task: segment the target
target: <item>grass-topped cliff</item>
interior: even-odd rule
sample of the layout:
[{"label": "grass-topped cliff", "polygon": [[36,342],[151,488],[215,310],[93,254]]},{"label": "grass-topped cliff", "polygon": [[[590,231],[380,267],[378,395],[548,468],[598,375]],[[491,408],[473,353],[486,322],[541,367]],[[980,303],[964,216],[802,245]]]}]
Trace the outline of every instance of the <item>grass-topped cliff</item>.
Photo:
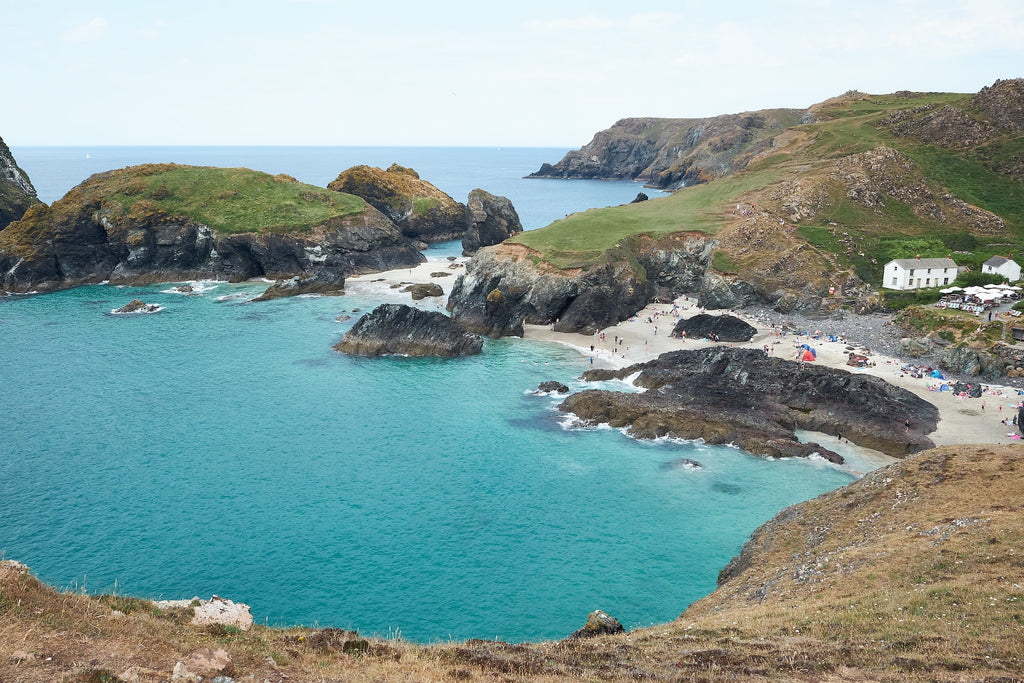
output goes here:
[{"label": "grass-topped cliff", "polygon": [[764,143],[738,150],[744,161],[738,170],[646,202],[576,214],[543,229],[522,234],[512,240],[535,250],[537,258],[562,269],[596,266],[629,237],[643,233],[658,235],[690,230],[712,236],[719,242],[713,262],[718,273],[753,285],[769,303],[775,290],[796,289],[822,297],[831,285],[853,292],[862,284],[878,287],[883,263],[893,258],[953,255],[960,265],[977,266],[993,254],[1019,253],[1024,247],[1024,141],[1020,121],[1024,120],[1024,80],[1001,81],[975,95],[942,93],[902,93],[874,95],[852,92],[811,107],[798,123],[774,129]]},{"label": "grass-topped cliff", "polygon": [[327,277],[334,288],[340,287],[346,273],[372,271],[413,264],[422,260],[413,242],[403,236],[395,224],[357,196],[302,183],[287,175],[271,175],[243,168],[192,167],[173,164],[147,164],[93,175],[51,205],[38,204],[30,207],[23,217],[0,231],[0,290],[23,291],[54,289],[103,280],[145,282],[207,277],[238,280],[254,277]]},{"label": "grass-topped cliff", "polygon": [[517,644],[478,640],[423,646],[397,640],[367,639],[336,629],[190,626],[190,608],[159,610],[150,602],[134,598],[57,592],[15,566],[0,564],[0,681],[169,681],[178,662],[186,669],[192,654],[205,650],[234,680],[311,681],[625,681],[733,680],[756,681],[1013,681],[1024,675],[1024,589],[1021,582],[1024,546],[1024,447],[967,446],[941,448],[915,455],[841,489],[787,509],[760,528],[720,576],[718,590],[693,605],[672,623],[589,639]]}]

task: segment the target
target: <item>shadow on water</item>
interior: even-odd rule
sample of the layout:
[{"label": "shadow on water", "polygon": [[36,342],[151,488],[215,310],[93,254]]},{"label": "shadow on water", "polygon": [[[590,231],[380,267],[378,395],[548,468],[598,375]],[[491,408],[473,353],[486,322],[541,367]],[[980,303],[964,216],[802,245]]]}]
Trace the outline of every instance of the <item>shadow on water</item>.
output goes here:
[{"label": "shadow on water", "polygon": [[742,493],[742,488],[735,484],[719,482],[716,482],[711,485],[713,490],[730,495],[738,495]]}]

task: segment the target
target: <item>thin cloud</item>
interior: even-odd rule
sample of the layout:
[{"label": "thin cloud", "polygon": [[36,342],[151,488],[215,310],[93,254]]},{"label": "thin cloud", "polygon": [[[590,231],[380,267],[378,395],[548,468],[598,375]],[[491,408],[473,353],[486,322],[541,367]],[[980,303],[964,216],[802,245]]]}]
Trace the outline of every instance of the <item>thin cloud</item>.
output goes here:
[{"label": "thin cloud", "polygon": [[94,41],[100,39],[108,32],[109,28],[107,20],[101,17],[96,17],[87,23],[65,31],[61,36],[62,41],[68,43],[80,43]]}]

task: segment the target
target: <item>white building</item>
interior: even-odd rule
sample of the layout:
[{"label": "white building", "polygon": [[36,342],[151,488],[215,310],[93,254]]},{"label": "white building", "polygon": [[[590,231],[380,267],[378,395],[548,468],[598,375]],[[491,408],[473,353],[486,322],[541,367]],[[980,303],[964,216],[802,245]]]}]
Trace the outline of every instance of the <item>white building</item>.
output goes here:
[{"label": "white building", "polygon": [[955,281],[958,271],[957,265],[951,258],[916,258],[912,259],[896,259],[885,264],[883,274],[883,287],[888,289],[905,290],[946,286]]},{"label": "white building", "polygon": [[1007,278],[1010,282],[1014,282],[1020,279],[1021,275],[1021,266],[1008,257],[994,256],[984,262],[982,270],[983,273],[1000,275]]}]

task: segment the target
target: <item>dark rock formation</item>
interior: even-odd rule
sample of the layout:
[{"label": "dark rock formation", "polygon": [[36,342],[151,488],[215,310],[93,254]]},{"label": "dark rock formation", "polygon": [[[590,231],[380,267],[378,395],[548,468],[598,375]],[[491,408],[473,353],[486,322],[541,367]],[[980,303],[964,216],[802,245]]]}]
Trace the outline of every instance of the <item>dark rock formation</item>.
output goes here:
[{"label": "dark rock formation", "polygon": [[586,624],[580,629],[572,633],[568,638],[570,640],[595,637],[601,635],[607,635],[625,632],[624,627],[617,620],[601,610],[596,610],[588,616]]},{"label": "dark rock formation", "polygon": [[[199,202],[187,195],[145,193],[140,187],[162,173],[202,172],[210,170],[171,165],[149,165],[94,175],[49,207],[40,203],[29,208],[21,219],[0,232],[0,290],[19,292],[35,290],[45,291],[104,281],[139,284],[200,279],[243,281],[255,277],[312,279],[318,282],[341,283],[346,275],[416,265],[424,260],[415,243],[406,237],[381,213],[363,202],[357,211],[336,215],[317,225],[279,225],[253,232],[220,232],[191,214],[166,212],[161,201],[180,200],[180,204],[198,206]],[[322,204],[331,192],[285,179],[249,172],[257,183],[295,183],[294,193],[303,201]],[[234,200],[232,190],[204,198],[200,210],[209,213]],[[237,176],[243,169],[213,169]]]},{"label": "dark rock formation", "polygon": [[568,393],[569,387],[562,383],[555,381],[545,381],[538,386],[536,393]]},{"label": "dark rock formation", "polygon": [[320,270],[311,277],[303,278],[296,276],[286,279],[279,280],[267,288],[260,296],[255,298],[254,301],[263,301],[303,294],[314,294],[339,295],[344,293],[344,278],[340,273],[324,270]]},{"label": "dark rock formation", "polygon": [[447,316],[438,312],[423,311],[403,304],[382,304],[360,319],[333,349],[346,354],[374,356],[389,354],[424,356],[451,357],[478,354],[482,349],[482,339],[477,335],[468,332]]},{"label": "dark rock formation", "polygon": [[519,217],[511,201],[504,197],[496,196],[478,188],[471,191],[466,207],[466,230],[462,240],[463,255],[471,255],[482,247],[496,245],[523,230]]},{"label": "dark rock formation", "polygon": [[629,203],[638,203],[649,200],[649,196],[643,192],[639,192],[635,198]]},{"label": "dark rock formation", "polygon": [[532,251],[520,245],[508,244],[483,249],[466,265],[466,273],[456,281],[450,294],[448,307],[455,319],[473,331],[493,337],[522,335],[522,323],[553,325],[556,331],[591,333],[630,317],[654,298],[672,298],[697,286],[709,266],[714,240],[703,234],[681,233],[656,240],[642,235],[630,240],[627,252],[598,266],[583,270],[562,271],[534,263]]},{"label": "dark rock formation", "polygon": [[939,362],[939,367],[953,374],[972,376],[980,376],[986,379],[993,380],[1003,376],[1007,365],[1005,361],[985,351],[963,346],[955,346],[947,349],[943,352]]},{"label": "dark rock formation", "polygon": [[682,338],[684,331],[688,339],[700,339],[705,338],[723,342],[747,342],[756,334],[756,328],[735,316],[721,315],[699,314],[686,319],[681,319],[675,326],[671,334],[672,337]]},{"label": "dark rock formation", "polygon": [[160,307],[155,304],[148,304],[141,300],[137,299],[133,299],[126,305],[114,310],[113,313],[119,314],[134,313],[153,313],[158,311]]},{"label": "dark rock formation", "polygon": [[556,165],[546,164],[528,177],[555,178],[628,179],[645,181],[649,186],[672,189],[703,182],[728,174],[745,167],[753,156],[771,146],[773,137],[788,127],[797,124],[805,111],[793,109],[776,109],[699,119],[633,118],[620,120],[610,128],[596,134],[590,143],[565,155]]},{"label": "dark rock formation", "polygon": [[363,165],[353,167],[344,171],[328,185],[328,189],[361,197],[395,223],[407,237],[428,242],[446,241],[461,238],[466,230],[465,207],[430,183],[421,179],[413,169],[393,164],[387,170]]},{"label": "dark rock formation", "polygon": [[428,297],[436,297],[443,296],[444,292],[441,286],[435,283],[417,283],[406,287],[401,291],[410,293],[413,300],[421,300]]},{"label": "dark rock formation", "polygon": [[[649,391],[631,394],[591,389],[569,396],[559,408],[592,423],[607,423],[614,427],[628,427],[630,434],[643,439],[667,436],[689,439],[701,438],[713,444],[733,443],[754,454],[777,456],[806,456],[816,452],[841,463],[839,456],[815,443],[799,444],[794,435],[795,428],[841,435],[856,444],[900,457],[934,446],[925,434],[935,430],[939,412],[931,403],[875,377],[769,357],[756,350],[717,347],[667,353],[648,363],[635,365],[615,373],[620,379],[640,371],[636,384]],[[904,430],[905,419],[912,423],[909,432]]]},{"label": "dark rock formation", "polygon": [[702,469],[703,465],[699,462],[695,460],[687,458],[678,458],[662,464],[661,469],[665,470],[678,469]]},{"label": "dark rock formation", "polygon": [[27,209],[31,206],[39,203],[36,192],[27,175],[17,164],[7,145],[0,137],[0,231],[10,223],[20,219]]}]

